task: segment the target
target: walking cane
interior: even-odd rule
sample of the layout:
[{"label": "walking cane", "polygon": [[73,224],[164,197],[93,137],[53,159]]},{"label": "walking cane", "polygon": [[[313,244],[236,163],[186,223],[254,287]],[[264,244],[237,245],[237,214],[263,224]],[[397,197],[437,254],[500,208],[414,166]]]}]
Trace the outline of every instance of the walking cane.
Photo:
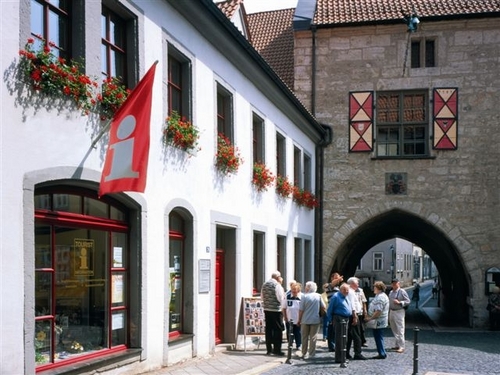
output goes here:
[{"label": "walking cane", "polygon": [[293,321],[294,320],[290,319],[288,325],[289,323],[289,337],[288,342],[287,359],[285,363],[288,364],[292,364],[291,358],[293,346],[294,339],[293,326]]}]

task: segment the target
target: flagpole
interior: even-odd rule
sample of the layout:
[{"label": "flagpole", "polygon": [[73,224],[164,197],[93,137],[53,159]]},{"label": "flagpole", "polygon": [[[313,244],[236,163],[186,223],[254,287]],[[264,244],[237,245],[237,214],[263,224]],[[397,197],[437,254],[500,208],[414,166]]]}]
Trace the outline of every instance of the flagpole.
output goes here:
[{"label": "flagpole", "polygon": [[[113,120],[113,117],[112,117],[108,119],[108,120],[91,144],[91,148],[96,148],[96,145],[97,143],[109,129]],[[158,64],[159,60],[157,60],[152,64],[154,65]]]},{"label": "flagpole", "polygon": [[106,123],[96,137],[92,142],[91,144],[91,148],[96,148],[96,145],[97,143],[109,129],[111,125],[113,118],[111,117],[112,118],[108,119]]}]

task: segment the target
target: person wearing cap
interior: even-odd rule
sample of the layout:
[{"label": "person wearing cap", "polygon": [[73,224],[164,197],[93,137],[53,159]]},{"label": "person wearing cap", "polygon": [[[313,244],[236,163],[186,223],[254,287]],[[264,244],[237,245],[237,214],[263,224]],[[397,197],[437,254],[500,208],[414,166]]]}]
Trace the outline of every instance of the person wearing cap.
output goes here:
[{"label": "person wearing cap", "polygon": [[282,280],[281,275],[279,271],[272,272],[271,279],[270,279],[264,283],[261,289],[261,295],[265,319],[265,336],[267,355],[271,355],[272,354],[284,357],[285,353],[281,351],[282,341],[282,333],[285,328],[283,321],[282,308],[282,304],[285,297],[285,293],[281,284]]},{"label": "person wearing cap", "polygon": [[409,297],[406,291],[400,287],[400,282],[398,278],[394,278],[392,281],[392,289],[389,294],[389,323],[393,334],[395,338],[395,346],[390,349],[399,353],[403,353],[405,349],[405,307],[409,306],[411,302]]}]

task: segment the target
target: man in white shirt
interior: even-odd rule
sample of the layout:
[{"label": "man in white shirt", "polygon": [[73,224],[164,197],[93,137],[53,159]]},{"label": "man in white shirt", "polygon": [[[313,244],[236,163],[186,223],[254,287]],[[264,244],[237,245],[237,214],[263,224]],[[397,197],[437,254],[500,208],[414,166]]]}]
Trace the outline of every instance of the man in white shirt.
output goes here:
[{"label": "man in white shirt", "polygon": [[357,319],[351,319],[349,323],[347,347],[346,346],[347,354],[346,359],[351,359],[350,350],[351,345],[353,342],[354,355],[352,358],[355,360],[363,360],[367,359],[361,353],[362,349],[361,326],[363,321],[362,317],[366,309],[366,299],[363,290],[359,286],[359,279],[352,277],[346,280],[350,287],[348,297],[351,301],[351,305],[353,309],[353,316],[357,316]]}]

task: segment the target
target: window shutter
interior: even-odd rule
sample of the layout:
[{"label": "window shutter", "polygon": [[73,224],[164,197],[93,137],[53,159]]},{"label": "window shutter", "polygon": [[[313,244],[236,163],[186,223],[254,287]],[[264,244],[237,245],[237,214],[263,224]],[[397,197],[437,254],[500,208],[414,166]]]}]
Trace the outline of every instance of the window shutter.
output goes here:
[{"label": "window shutter", "polygon": [[349,92],[349,152],[369,152],[373,150],[373,91],[366,91],[362,92]]},{"label": "window shutter", "polygon": [[457,150],[458,106],[458,88],[435,88],[433,91],[433,148],[437,150]]}]

